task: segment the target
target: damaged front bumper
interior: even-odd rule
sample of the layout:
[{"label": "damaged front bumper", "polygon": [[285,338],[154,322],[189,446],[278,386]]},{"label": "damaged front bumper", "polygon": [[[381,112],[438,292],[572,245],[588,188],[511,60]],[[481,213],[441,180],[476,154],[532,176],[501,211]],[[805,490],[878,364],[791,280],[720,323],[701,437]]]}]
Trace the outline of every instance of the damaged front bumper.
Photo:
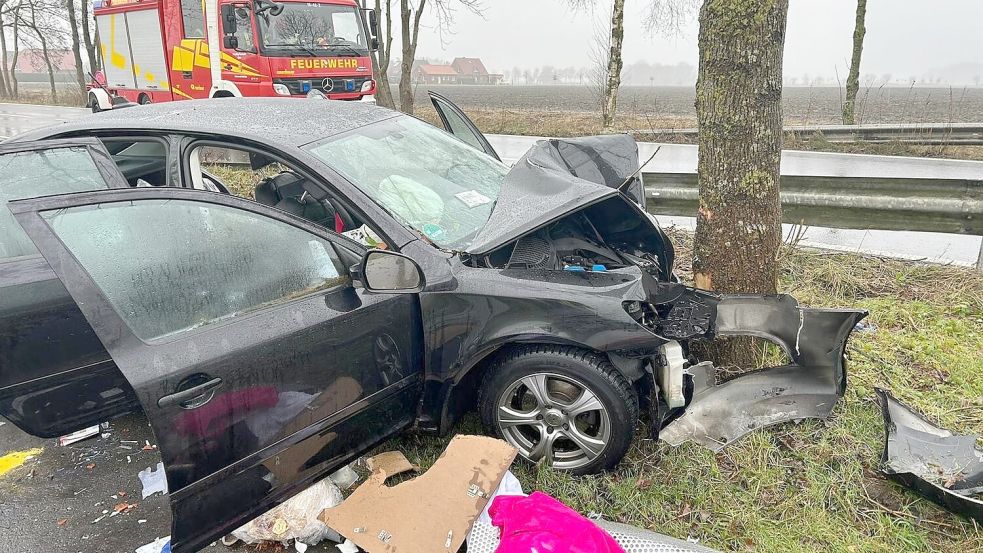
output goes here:
[{"label": "damaged front bumper", "polygon": [[885,423],[886,442],[882,457],[882,471],[888,476],[905,486],[922,494],[952,511],[983,522],[983,452],[976,447],[977,435],[958,435],[932,424],[896,399],[885,390],[876,389]]},{"label": "damaged front bumper", "polygon": [[[670,410],[659,433],[661,439],[672,445],[693,441],[716,452],[755,429],[786,422],[828,417],[846,388],[845,351],[847,339],[857,323],[868,314],[864,310],[801,308],[792,296],[716,295],[675,284],[661,284],[652,296],[658,318],[654,330],[669,340],[707,339],[743,335],[766,339],[778,345],[788,357],[790,364],[753,371],[718,384],[715,367],[707,362],[688,367],[685,371],[691,379],[691,394],[683,410]],[[678,386],[666,385],[673,378],[660,374],[657,378],[663,391],[673,392]]]}]

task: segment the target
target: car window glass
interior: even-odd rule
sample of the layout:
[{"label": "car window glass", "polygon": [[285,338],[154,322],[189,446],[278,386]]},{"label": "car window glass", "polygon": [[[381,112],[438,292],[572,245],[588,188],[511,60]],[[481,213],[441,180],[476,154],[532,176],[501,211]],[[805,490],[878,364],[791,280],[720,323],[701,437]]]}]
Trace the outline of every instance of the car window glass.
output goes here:
[{"label": "car window glass", "polygon": [[109,188],[99,171],[88,149],[84,147],[61,148],[4,154],[0,155],[0,206],[0,259],[29,255],[37,253],[35,246],[16,221],[7,206],[7,202],[18,199]]},{"label": "car window glass", "polygon": [[155,140],[142,140],[107,138],[101,140],[119,169],[130,185],[134,187],[159,186],[167,186],[167,147],[163,141]]},{"label": "car window glass", "polygon": [[312,146],[312,152],[349,179],[367,195],[403,223],[416,230],[441,247],[464,248],[487,221],[509,168],[484,153],[475,149],[440,129],[411,117],[402,116],[380,121],[328,139]]},{"label": "car window glass", "polygon": [[484,151],[483,146],[475,134],[463,119],[458,115],[456,111],[450,108],[441,102],[440,104],[443,108],[442,113],[446,120],[452,134],[480,151]]},{"label": "car window glass", "polygon": [[133,333],[145,341],[209,324],[351,282],[342,268],[332,244],[310,233],[274,219],[237,208],[184,200],[142,200],[75,207],[43,213],[52,230],[88,273]]},{"label": "car window glass", "polygon": [[213,191],[220,190],[276,208],[301,217],[326,228],[343,234],[368,246],[377,247],[381,244],[378,231],[368,226],[348,209],[340,213],[341,203],[330,198],[318,200],[310,194],[311,189],[322,190],[320,186],[309,181],[298,171],[267,156],[241,149],[215,145],[200,145],[192,149],[189,154],[190,182],[193,188]]},{"label": "car window glass", "polygon": [[181,0],[181,4],[184,33],[184,38],[204,38],[204,24],[203,5],[200,0]]}]

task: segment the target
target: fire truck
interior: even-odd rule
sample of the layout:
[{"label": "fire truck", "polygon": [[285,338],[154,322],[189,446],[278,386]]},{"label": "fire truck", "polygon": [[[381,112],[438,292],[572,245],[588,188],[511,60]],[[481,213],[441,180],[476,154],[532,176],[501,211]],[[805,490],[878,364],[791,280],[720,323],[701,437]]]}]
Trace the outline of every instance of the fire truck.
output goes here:
[{"label": "fire truck", "polygon": [[331,99],[374,101],[375,85],[369,51],[378,47],[376,12],[360,9],[355,0],[94,0],[94,13],[99,34],[103,71],[88,88],[88,105],[96,112],[122,104],[162,102],[175,100],[243,96],[303,96],[320,93]]}]

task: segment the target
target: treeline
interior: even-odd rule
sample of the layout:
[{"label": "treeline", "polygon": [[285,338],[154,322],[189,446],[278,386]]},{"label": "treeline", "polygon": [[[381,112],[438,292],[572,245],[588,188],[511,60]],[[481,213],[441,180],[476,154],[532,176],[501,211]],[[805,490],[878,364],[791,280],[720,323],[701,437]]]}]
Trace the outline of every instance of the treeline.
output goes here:
[{"label": "treeline", "polygon": [[58,100],[58,89],[55,83],[55,75],[60,70],[59,62],[64,52],[70,50],[74,59],[75,78],[81,91],[85,90],[86,68],[98,68],[99,60],[96,48],[98,37],[88,0],[0,0],[0,77],[0,98],[17,98],[19,94],[16,70],[18,59],[28,51],[36,57],[37,69],[46,71],[52,100]]}]

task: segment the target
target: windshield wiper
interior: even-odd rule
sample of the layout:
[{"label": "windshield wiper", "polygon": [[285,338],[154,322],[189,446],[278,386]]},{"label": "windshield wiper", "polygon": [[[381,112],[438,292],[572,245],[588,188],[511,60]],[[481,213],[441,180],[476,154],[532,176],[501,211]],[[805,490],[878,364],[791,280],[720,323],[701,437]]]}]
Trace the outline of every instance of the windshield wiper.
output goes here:
[{"label": "windshield wiper", "polygon": [[315,50],[309,47],[305,46],[301,44],[268,44],[264,46],[267,48],[286,48],[299,49],[306,53],[310,57],[317,57],[318,55]]},{"label": "windshield wiper", "polygon": [[363,55],[357,50],[352,46],[345,44],[336,44],[332,45],[328,45],[329,48],[334,48],[338,47],[347,49],[351,54],[351,56],[356,57],[360,57]]}]

